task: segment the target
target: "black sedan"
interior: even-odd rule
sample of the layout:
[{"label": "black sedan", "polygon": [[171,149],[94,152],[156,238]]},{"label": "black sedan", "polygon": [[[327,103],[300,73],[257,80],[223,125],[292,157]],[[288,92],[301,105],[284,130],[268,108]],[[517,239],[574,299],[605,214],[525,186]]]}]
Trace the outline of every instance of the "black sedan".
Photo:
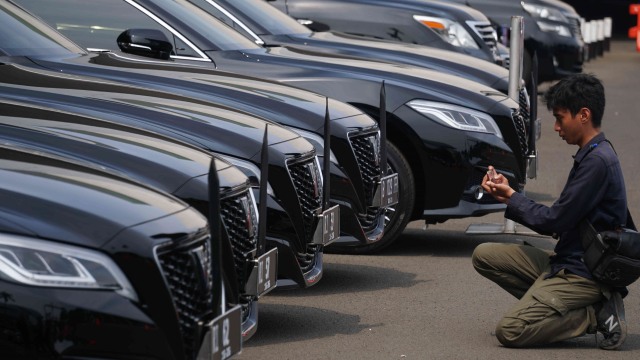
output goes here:
[{"label": "black sedan", "polygon": [[356,35],[423,45],[464,53],[485,60],[500,64],[504,63],[495,32],[486,16],[480,12],[469,7],[445,1],[420,0],[266,0],[280,10],[299,20],[313,30],[322,31],[330,30],[350,33]]},{"label": "black sedan", "polygon": [[[331,178],[331,203],[340,206],[341,235],[336,242],[342,245],[370,244],[381,239],[385,226],[384,208],[381,188],[395,179],[394,174],[388,172],[384,179],[379,163],[381,148],[379,131],[376,122],[355,107],[294,87],[241,75],[214,71],[208,66],[196,66],[168,61],[150,61],[146,58],[120,52],[105,52],[90,55],[36,19],[7,4],[0,4],[4,9],[3,22],[12,25],[0,28],[3,44],[1,52],[12,56],[6,62],[16,62],[27,57],[21,64],[39,69],[44,68],[71,74],[83,74],[187,96],[200,98],[224,108],[239,110],[287,126],[312,143],[320,156],[324,153],[325,137],[325,114],[330,120],[330,166],[349,177],[349,186],[345,186],[341,176]],[[37,28],[42,34],[33,31]]]},{"label": "black sedan", "polygon": [[[62,111],[101,118],[107,117],[110,121],[129,126],[142,128],[184,141],[208,151],[214,152],[244,171],[258,185],[260,177],[262,148],[265,128],[269,123],[249,115],[229,110],[217,109],[210,104],[171,94],[84,77],[73,76],[11,64],[0,66],[0,91],[6,100],[15,100],[35,106],[51,107]],[[315,229],[322,227],[322,179],[313,146],[295,133],[271,123],[267,140],[269,154],[267,211],[267,248],[278,248],[279,255],[278,259],[279,285],[308,287],[318,282],[322,274],[322,243],[318,244]],[[262,255],[266,249],[258,249],[258,255]]]},{"label": "black sedan", "polygon": [[305,48],[337,56],[350,56],[418,66],[453,75],[457,75],[483,84],[506,93],[508,92],[508,70],[503,66],[458,52],[431,47],[354,35],[342,32],[329,31],[315,32],[304,26],[263,0],[189,0],[193,3],[234,28],[251,40],[265,46],[284,46]]},{"label": "black sedan", "polygon": [[[525,41],[524,67],[525,79],[531,68],[533,54],[537,55],[539,67],[539,82],[556,80],[568,75],[582,72],[584,44],[581,32],[580,15],[569,5],[564,2],[555,0],[450,0],[464,3],[483,12],[500,32],[507,36],[511,17],[516,15],[523,17]],[[508,41],[508,37],[504,37],[505,41]]]},{"label": "black sedan", "polygon": [[[468,80],[420,68],[325,55],[307,50],[279,47],[260,47],[187,1],[129,0],[105,0],[88,3],[75,0],[38,1],[20,0],[18,2],[37,12],[43,19],[88,49],[111,49],[119,45],[121,49],[152,57],[169,56],[173,61],[191,66],[207,66],[233,72],[265,77],[326,95],[351,104],[377,118],[383,113],[388,119],[388,159],[390,167],[399,174],[400,200],[391,218],[396,217],[395,225],[386,229],[383,241],[363,246],[357,251],[369,251],[383,248],[399,235],[410,219],[424,219],[431,224],[449,219],[480,215],[503,210],[504,205],[487,198],[475,199],[474,193],[489,164],[495,164],[500,172],[506,175],[514,188],[522,191],[526,182],[527,169],[535,154],[529,154],[530,125],[527,96],[523,95],[519,104],[496,90]],[[386,80],[387,97],[383,105],[388,111],[381,113],[380,84]],[[150,37],[148,30],[136,30],[131,28],[153,29],[167,37]]]},{"label": "black sedan", "polygon": [[162,192],[104,172],[33,152],[0,145],[0,156],[0,255],[0,345],[3,359],[99,358],[189,360],[233,355],[241,349],[239,306],[227,311],[219,273],[220,253],[214,250],[219,245],[218,238],[211,238],[206,218],[183,202]]},{"label": "black sedan", "polygon": [[[92,117],[80,116],[68,111],[61,111],[27,102],[5,99],[0,90],[0,142],[77,162],[86,167],[98,168],[118,176],[129,178],[169,193],[183,200],[208,217],[210,204],[208,173],[212,158],[210,154],[189,145],[161,135],[140,129],[113,123],[108,115],[97,114]],[[258,242],[265,239],[258,239],[258,219],[256,203],[247,177],[235,167],[215,157],[220,192],[221,244],[224,251],[222,260],[228,287],[226,292],[228,301],[232,303],[240,303],[243,309],[243,336],[248,339],[255,331],[258,319],[257,298],[274,288],[276,283],[275,272],[267,272],[258,280],[258,274],[267,262],[277,265],[276,254],[271,253],[258,256]],[[263,283],[271,283],[270,287],[264,288]]]}]

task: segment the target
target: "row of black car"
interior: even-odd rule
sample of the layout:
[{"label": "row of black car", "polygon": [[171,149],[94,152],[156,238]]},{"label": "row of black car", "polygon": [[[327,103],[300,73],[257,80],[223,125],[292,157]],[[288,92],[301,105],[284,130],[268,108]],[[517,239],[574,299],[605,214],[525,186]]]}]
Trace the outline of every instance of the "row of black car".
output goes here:
[{"label": "row of black car", "polygon": [[262,0],[225,1],[203,0],[3,0],[0,4],[0,158],[2,204],[0,208],[0,283],[3,289],[0,322],[0,346],[6,358],[218,359],[231,357],[257,329],[258,299],[276,287],[309,287],[322,279],[324,251],[362,253],[381,250],[396,239],[410,220],[421,219],[431,223],[501,211],[504,205],[475,196],[478,182],[491,163],[521,192],[528,177],[535,176],[537,121],[529,112],[529,97],[522,80],[515,100],[507,95],[509,72],[499,65],[467,55],[420,46],[378,41],[341,34],[312,33]]}]

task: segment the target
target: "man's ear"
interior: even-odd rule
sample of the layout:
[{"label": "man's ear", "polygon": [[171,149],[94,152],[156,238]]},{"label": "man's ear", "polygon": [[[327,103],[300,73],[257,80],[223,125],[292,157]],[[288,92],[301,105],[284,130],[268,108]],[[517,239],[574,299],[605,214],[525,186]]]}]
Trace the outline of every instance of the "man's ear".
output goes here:
[{"label": "man's ear", "polygon": [[579,118],[581,123],[584,124],[588,121],[591,121],[591,117],[592,115],[590,109],[584,107],[580,109],[578,113],[579,114]]}]

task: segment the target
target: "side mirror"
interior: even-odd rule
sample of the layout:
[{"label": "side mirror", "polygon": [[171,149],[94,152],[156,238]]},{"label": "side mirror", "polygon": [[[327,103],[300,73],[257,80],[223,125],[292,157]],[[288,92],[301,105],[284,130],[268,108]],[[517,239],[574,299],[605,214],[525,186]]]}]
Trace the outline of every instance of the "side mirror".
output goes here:
[{"label": "side mirror", "polygon": [[173,50],[172,44],[162,31],[154,29],[127,29],[117,37],[117,43],[119,47],[123,52],[142,56],[168,60]]}]

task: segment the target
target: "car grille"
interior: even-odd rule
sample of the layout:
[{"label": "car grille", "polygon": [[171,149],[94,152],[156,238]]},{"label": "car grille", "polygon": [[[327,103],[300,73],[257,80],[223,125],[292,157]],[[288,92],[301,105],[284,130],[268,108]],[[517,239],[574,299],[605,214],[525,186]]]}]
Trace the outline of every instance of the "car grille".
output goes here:
[{"label": "car grille", "polygon": [[523,154],[528,154],[528,135],[531,121],[530,116],[530,106],[529,97],[526,88],[521,88],[519,92],[519,116],[514,115],[513,118],[521,148]]},{"label": "car grille", "polygon": [[195,358],[201,339],[199,324],[205,314],[211,312],[214,297],[212,273],[212,262],[210,248],[210,238],[208,234],[204,236],[196,237],[184,245],[170,250],[164,249],[158,252],[158,261],[172,297],[180,326],[186,358]]},{"label": "car grille", "polygon": [[255,201],[248,188],[242,192],[229,195],[222,198],[220,202],[220,207],[222,222],[229,240],[233,249],[234,263],[240,289],[244,288],[247,276],[246,271],[246,264],[255,258],[257,253],[258,237],[258,222]]},{"label": "car grille", "polygon": [[[311,244],[317,224],[317,215],[322,211],[323,187],[322,176],[315,156],[301,160],[295,159],[287,162],[287,167],[299,200],[303,217],[304,238],[307,244]],[[297,258],[303,272],[309,271],[313,267],[315,252],[310,245],[301,252],[297,253]]]},{"label": "car grille", "polygon": [[376,190],[376,186],[380,179],[381,170],[380,165],[380,137],[379,132],[370,132],[368,133],[353,133],[349,134],[349,140],[357,162],[363,180],[365,195],[365,201],[368,206],[366,214],[358,214],[359,221],[361,226],[365,231],[371,230],[377,226],[378,207],[371,207]]},{"label": "car grille", "polygon": [[570,27],[571,32],[578,38],[582,38],[581,27],[580,19],[575,17],[567,16],[565,15],[569,21]]},{"label": "car grille", "polygon": [[473,30],[491,50],[494,54],[498,54],[497,45],[497,35],[496,31],[489,22],[467,21],[468,24]]}]

